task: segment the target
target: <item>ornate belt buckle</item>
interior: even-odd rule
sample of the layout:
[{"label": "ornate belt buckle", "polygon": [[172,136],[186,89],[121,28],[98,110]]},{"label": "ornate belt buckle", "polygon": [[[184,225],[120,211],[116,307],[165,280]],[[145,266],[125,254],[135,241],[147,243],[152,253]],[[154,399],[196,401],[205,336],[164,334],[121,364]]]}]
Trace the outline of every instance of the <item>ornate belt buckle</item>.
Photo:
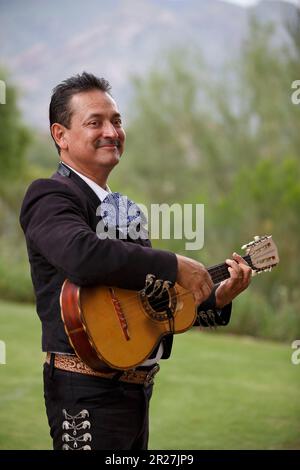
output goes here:
[{"label": "ornate belt buckle", "polygon": [[159,372],[160,368],[159,364],[156,364],[148,373],[146,376],[144,383],[144,386],[147,387],[148,385],[152,385],[154,382],[154,376]]}]

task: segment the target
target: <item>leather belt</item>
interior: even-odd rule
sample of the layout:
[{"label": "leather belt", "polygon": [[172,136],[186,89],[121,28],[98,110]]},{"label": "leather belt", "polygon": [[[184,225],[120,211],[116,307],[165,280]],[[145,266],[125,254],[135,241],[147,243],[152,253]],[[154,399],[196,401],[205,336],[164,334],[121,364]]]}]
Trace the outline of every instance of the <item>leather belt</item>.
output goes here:
[{"label": "leather belt", "polygon": [[[84,363],[81,359],[74,355],[59,354],[55,354],[54,367],[61,370],[95,376],[108,379],[114,379],[118,381],[137,384],[141,384],[147,386],[154,383],[154,376],[156,375],[160,368],[159,364],[154,365],[151,369],[145,370],[140,369],[118,370],[114,370],[111,372],[101,372],[94,370]],[[50,364],[50,358],[51,354],[48,352],[46,356],[46,363]]]}]

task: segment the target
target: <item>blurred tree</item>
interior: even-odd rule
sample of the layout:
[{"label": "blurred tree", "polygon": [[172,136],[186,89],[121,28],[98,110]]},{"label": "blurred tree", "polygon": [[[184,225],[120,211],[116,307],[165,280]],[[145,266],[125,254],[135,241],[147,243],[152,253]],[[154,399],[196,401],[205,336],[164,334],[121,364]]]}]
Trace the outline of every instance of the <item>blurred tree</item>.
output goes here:
[{"label": "blurred tree", "polygon": [[26,184],[25,178],[27,170],[26,154],[31,142],[31,135],[30,131],[23,122],[17,103],[19,95],[17,88],[11,84],[8,73],[1,69],[0,74],[1,79],[6,83],[6,103],[0,105],[0,211],[1,215],[0,222],[0,296],[8,298],[32,300],[32,291],[26,257],[26,251],[18,221],[19,210]]},{"label": "blurred tree", "polygon": [[[143,79],[134,78],[134,110],[128,131],[129,155],[125,171],[120,167],[120,180],[132,187],[150,202],[183,202],[205,203],[205,247],[201,253],[185,253],[209,264],[219,261],[257,234],[272,234],[278,245],[281,259],[279,267],[270,275],[263,276],[255,285],[255,292],[280,311],[288,307],[299,311],[300,301],[298,290],[297,261],[300,245],[298,217],[300,212],[300,164],[299,160],[300,136],[300,105],[294,105],[291,100],[293,80],[300,79],[300,29],[297,21],[289,25],[290,41],[281,46],[275,46],[273,25],[261,25],[254,17],[250,23],[249,33],[236,63],[228,65],[222,74],[215,75],[209,72],[197,50],[177,50],[162,58],[149,75]],[[171,240],[160,245],[170,249],[183,250],[183,242]]]},{"label": "blurred tree", "polygon": [[[294,105],[291,100],[291,83],[300,76],[299,62],[294,59],[300,56],[300,31],[297,21],[291,30],[293,42],[275,50],[272,43],[273,31],[270,27],[264,28],[253,19],[249,37],[244,46],[238,70],[237,88],[239,88],[242,101],[240,108],[233,118],[230,106],[230,95],[218,97],[217,103],[225,124],[224,129],[225,138],[229,145],[234,169],[231,175],[231,188],[221,199],[216,212],[216,226],[227,227],[224,234],[226,240],[244,240],[248,233],[272,233],[279,246],[281,261],[279,268],[269,277],[265,277],[261,285],[262,290],[268,289],[268,293],[274,292],[274,302],[277,302],[278,285],[285,285],[290,299],[297,297],[297,289],[298,283],[296,261],[300,248],[300,241],[298,225],[298,215],[300,211],[300,160],[299,156],[300,140],[300,106]],[[232,231],[224,222],[225,217],[230,226],[235,223],[236,230]],[[225,118],[231,112],[230,120]]]},{"label": "blurred tree", "polygon": [[[207,115],[198,108],[198,96],[204,77],[199,76],[198,69],[205,70],[198,52],[196,53],[178,49],[169,53],[163,65],[160,62],[146,78],[141,79],[137,77],[133,78],[134,94],[133,103],[131,107],[130,125],[127,129],[127,140],[128,152],[126,168],[121,165],[117,171],[123,176],[124,183],[131,187],[135,186],[145,197],[153,202],[180,202],[190,195],[189,190],[194,187],[197,180],[199,161],[202,165],[201,147],[199,147],[200,135],[206,136],[205,128],[210,125],[206,120]],[[133,168],[132,172],[128,171],[128,164]]]},{"label": "blurred tree", "polygon": [[[0,73],[1,79],[6,83],[6,104],[0,104],[0,196],[2,204],[8,205],[13,208],[17,208],[15,203],[17,199],[14,195],[17,191],[17,187],[24,175],[24,171],[25,155],[31,141],[29,129],[25,125],[22,120],[20,112],[18,108],[17,102],[19,94],[17,88],[10,84],[10,79],[8,73],[1,68]],[[12,186],[12,180],[14,183]]]}]

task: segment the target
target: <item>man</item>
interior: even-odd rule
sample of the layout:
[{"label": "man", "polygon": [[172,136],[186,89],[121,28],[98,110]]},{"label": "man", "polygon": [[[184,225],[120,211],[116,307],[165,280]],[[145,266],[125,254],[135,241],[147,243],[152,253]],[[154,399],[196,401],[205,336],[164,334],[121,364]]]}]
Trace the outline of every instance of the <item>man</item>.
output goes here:
[{"label": "man", "polygon": [[229,322],[232,299],[247,287],[250,281],[251,269],[240,256],[234,254],[233,259],[227,261],[230,277],[216,288],[204,266],[194,260],[165,251],[152,249],[149,240],[141,238],[133,239],[110,238],[100,239],[95,232],[99,219],[97,207],[104,202],[109,194],[107,183],[110,172],[119,162],[124,150],[125,134],[117,105],[110,93],[110,86],[107,81],[86,73],[65,80],[54,89],[50,105],[50,122],[51,134],[60,155],[61,162],[57,172],[49,179],[41,179],[33,182],[26,193],[22,207],[20,219],[26,238],[33,284],[35,289],[38,313],[42,323],[42,348],[47,354],[47,360],[44,366],[44,389],[46,407],[54,449],[146,449],[148,441],[148,409],[153,385],[148,383],[146,378],[160,360],[170,357],[172,345],[172,335],[166,336],[148,359],[137,368],[131,381],[120,371],[97,372],[84,365],[75,354],[66,334],[61,317],[59,300],[62,284],[66,278],[80,286],[99,284],[137,290],[144,288],[146,275],[151,273],[158,279],[176,282],[193,293],[195,304],[204,312],[209,309],[214,312],[215,323],[222,325]]}]

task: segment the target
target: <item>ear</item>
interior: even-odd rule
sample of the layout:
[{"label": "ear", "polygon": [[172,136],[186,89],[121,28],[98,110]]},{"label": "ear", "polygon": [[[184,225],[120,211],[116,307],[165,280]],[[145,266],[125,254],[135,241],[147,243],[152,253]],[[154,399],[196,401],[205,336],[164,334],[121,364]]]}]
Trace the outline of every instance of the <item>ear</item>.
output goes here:
[{"label": "ear", "polygon": [[66,128],[62,125],[58,123],[54,123],[51,127],[51,133],[55,141],[60,148],[64,150],[67,150],[68,146],[66,137],[65,136]]}]

